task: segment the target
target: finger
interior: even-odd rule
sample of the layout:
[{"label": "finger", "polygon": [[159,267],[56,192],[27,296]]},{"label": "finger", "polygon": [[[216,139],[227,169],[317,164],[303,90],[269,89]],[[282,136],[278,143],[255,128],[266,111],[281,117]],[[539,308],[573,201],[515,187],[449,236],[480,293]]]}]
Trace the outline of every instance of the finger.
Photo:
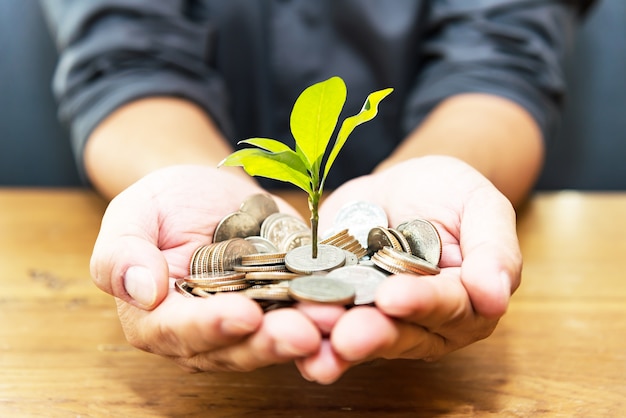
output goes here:
[{"label": "finger", "polygon": [[134,347],[163,356],[187,358],[232,344],[256,331],[262,324],[263,314],[258,304],[241,295],[233,294],[220,294],[209,299],[199,298],[186,298],[172,290],[167,298],[153,311],[145,311],[118,299],[118,314],[127,339]]},{"label": "finger", "polygon": [[380,311],[392,317],[420,326],[431,332],[445,337],[452,350],[489,336],[497,323],[497,318],[487,318],[480,315],[475,311],[468,294],[459,278],[460,268],[446,268],[439,275],[421,277],[410,275],[397,275],[381,284],[376,295],[376,305]]},{"label": "finger", "polygon": [[321,384],[327,385],[335,382],[351,367],[352,363],[341,358],[333,349],[329,340],[326,339],[321,341],[320,349],[315,354],[296,360],[295,363],[302,376],[307,380]]},{"label": "finger", "polygon": [[474,314],[468,295],[459,278],[460,268],[446,268],[437,276],[421,276],[406,274],[393,275],[378,286],[375,302],[378,309],[386,315],[412,322],[429,329],[438,330],[447,324],[473,318]]},{"label": "finger", "polygon": [[267,366],[286,362],[312,355],[319,350],[321,341],[320,333],[310,320],[296,310],[286,308],[268,312],[263,318],[262,324],[258,330],[247,338],[223,348],[200,354],[188,359],[181,359],[184,365],[193,367],[199,370],[248,371]]},{"label": "finger", "polygon": [[169,285],[169,273],[167,263],[163,255],[156,246],[158,231],[158,222],[148,210],[141,214],[138,209],[143,206],[130,197],[130,194],[123,193],[111,202],[103,218],[100,232],[95,244],[90,263],[90,268],[93,281],[102,290],[136,306],[146,309],[152,309],[166,297]]},{"label": "finger", "polygon": [[[351,364],[340,357],[333,351],[329,341],[323,338],[319,351],[310,356],[296,360],[296,364],[301,374],[306,380],[313,381],[322,384],[329,384],[334,382],[349,368]],[[330,336],[335,325],[341,316],[346,312],[345,308],[341,306],[307,303],[299,303],[295,307],[307,316],[319,330],[322,336],[326,337]]]},{"label": "finger", "polygon": [[168,291],[169,279],[169,272],[167,263],[163,255],[154,244],[135,237],[125,237],[116,240],[114,245],[100,243],[93,253],[90,265],[92,278],[95,284],[102,290],[136,306],[146,309],[152,309],[165,298]]},{"label": "finger", "polygon": [[320,331],[323,336],[328,336],[339,318],[344,314],[346,310],[343,306],[306,303],[297,303],[296,308],[310,319],[313,323]]},{"label": "finger", "polygon": [[350,310],[340,319],[333,330],[331,338],[332,347],[336,354],[346,361],[353,363],[358,363],[379,358],[391,359],[396,358],[426,359],[431,360],[439,357],[450,351],[445,339],[439,335],[430,332],[420,326],[401,320],[395,320],[385,315],[379,310],[369,307],[362,307]]},{"label": "finger", "polygon": [[511,205],[505,197],[496,193],[483,193],[477,192],[466,205],[463,213],[460,234],[460,242],[463,259],[461,278],[476,312],[488,318],[497,318],[505,314],[511,294],[519,285],[521,276],[522,258],[517,237],[515,213]]}]

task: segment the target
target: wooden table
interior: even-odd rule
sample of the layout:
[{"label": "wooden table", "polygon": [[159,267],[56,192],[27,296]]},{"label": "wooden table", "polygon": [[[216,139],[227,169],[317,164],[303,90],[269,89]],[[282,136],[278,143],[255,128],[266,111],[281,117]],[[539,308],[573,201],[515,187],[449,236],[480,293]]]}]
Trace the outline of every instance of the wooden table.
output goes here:
[{"label": "wooden table", "polygon": [[91,192],[78,190],[22,190],[0,189],[0,417],[121,417],[236,416],[303,417],[483,416],[618,417],[626,413],[626,194],[583,194],[568,192],[538,194],[520,216],[519,231],[525,257],[524,281],[495,333],[487,339],[452,354],[438,362],[402,361],[377,362],[352,369],[334,385],[324,386],[304,381],[292,365],[272,367],[246,374],[212,373],[189,375],[165,359],[136,350],[126,343],[118,322],[112,298],[96,289],[89,279],[88,261],[105,204]]}]

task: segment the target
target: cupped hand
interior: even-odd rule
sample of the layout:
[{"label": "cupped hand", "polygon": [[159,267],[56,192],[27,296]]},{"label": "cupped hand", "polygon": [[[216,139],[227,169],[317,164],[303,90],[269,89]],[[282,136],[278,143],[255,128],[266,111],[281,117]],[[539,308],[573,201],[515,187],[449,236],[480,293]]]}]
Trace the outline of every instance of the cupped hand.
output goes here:
[{"label": "cupped hand", "polygon": [[379,288],[376,295],[376,307],[357,307],[344,312],[336,312],[330,324],[327,309],[308,307],[302,310],[317,324],[323,321],[331,331],[315,355],[296,361],[303,377],[323,383],[332,383],[353,365],[379,358],[403,358],[432,360],[486,337],[492,333],[500,317],[505,313],[511,295],[520,283],[522,260],[516,233],[515,213],[509,201],[483,176],[467,164],[451,157],[431,156],[410,160],[381,172],[353,180],[338,189],[326,199],[320,211],[320,222],[329,222],[343,205],[356,200],[366,200],[380,205],[386,211],[392,228],[404,221],[421,218],[431,221],[437,228],[443,243],[441,273],[435,276],[421,276],[402,274],[390,276]]},{"label": "cupped hand", "polygon": [[[127,339],[136,347],[169,358],[189,370],[249,370],[294,359],[318,351],[321,337],[318,329],[304,314],[293,309],[285,309],[264,315],[258,304],[241,295],[221,295],[210,298],[186,298],[172,289],[172,279],[188,275],[190,259],[196,248],[211,242],[215,227],[223,217],[237,210],[248,196],[264,192],[253,182],[218,169],[201,166],[175,166],[156,171],[140,180],[113,199],[105,213],[91,259],[91,273],[95,284],[104,291],[116,297],[119,317]],[[279,198],[274,197],[281,212],[297,215],[296,211]]]}]

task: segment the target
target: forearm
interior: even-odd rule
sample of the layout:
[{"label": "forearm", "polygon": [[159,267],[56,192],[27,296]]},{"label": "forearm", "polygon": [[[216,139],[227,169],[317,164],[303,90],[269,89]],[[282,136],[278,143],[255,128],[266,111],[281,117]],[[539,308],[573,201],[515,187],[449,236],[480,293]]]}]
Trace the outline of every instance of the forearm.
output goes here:
[{"label": "forearm", "polygon": [[541,133],[537,125],[530,115],[520,106],[506,99],[484,94],[464,94],[449,98],[438,106],[429,116],[420,127],[416,128],[392,154],[377,167],[376,172],[402,161],[421,156],[437,154],[456,157],[470,164],[488,178],[516,206],[522,203],[534,184],[542,166],[544,149]]},{"label": "forearm", "polygon": [[[215,167],[224,158],[231,153],[232,149],[210,118],[198,107],[190,102],[175,98],[155,97],[135,101],[120,108],[104,120],[93,132],[87,141],[84,153],[84,160],[86,172],[95,189],[108,198],[112,198],[128,186],[152,171],[164,167],[179,164],[203,164]],[[238,168],[224,167],[224,169],[243,176],[250,181],[254,181]]]}]

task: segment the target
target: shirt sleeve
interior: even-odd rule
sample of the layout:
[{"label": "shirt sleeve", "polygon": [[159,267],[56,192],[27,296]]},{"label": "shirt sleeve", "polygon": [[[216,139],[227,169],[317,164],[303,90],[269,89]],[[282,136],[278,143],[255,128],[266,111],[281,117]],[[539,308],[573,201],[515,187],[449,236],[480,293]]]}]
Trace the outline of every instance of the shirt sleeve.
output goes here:
[{"label": "shirt sleeve", "polygon": [[549,0],[466,0],[462,1],[436,0],[430,3],[422,52],[425,64],[409,94],[403,114],[403,130],[406,135],[420,124],[426,116],[439,102],[453,95],[465,93],[485,93],[507,98],[517,103],[527,110],[537,122],[545,139],[550,138],[558,124],[561,104],[565,90],[564,73],[564,61],[572,43],[577,22],[588,2]]},{"label": "shirt sleeve", "polygon": [[143,97],[163,95],[181,97],[193,101],[207,111],[222,130],[228,135],[231,123],[226,111],[228,99],[224,83],[211,65],[214,32],[209,24],[201,19],[181,0],[156,1],[150,0],[44,0],[42,4],[61,56],[53,80],[53,89],[59,103],[59,117],[71,130],[72,144],[79,168],[84,173],[82,156],[85,143],[92,130],[108,115],[123,104]]}]

